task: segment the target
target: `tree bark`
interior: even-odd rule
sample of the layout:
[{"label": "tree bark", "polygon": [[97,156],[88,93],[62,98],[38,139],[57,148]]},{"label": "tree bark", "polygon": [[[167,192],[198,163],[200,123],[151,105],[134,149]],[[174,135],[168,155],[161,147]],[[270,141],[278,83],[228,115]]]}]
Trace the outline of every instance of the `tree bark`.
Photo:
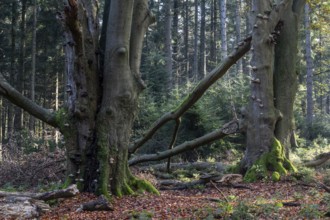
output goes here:
[{"label": "tree bark", "polygon": [[206,4],[205,0],[201,0],[201,18],[200,25],[201,23],[200,30],[200,40],[199,59],[199,71],[198,78],[199,80],[204,78],[206,75],[206,64],[205,47],[206,43],[205,42],[206,38],[205,33],[206,19],[205,21],[206,15],[206,8],[205,4]]},{"label": "tree bark", "polygon": [[[25,71],[25,52],[26,34],[25,36],[26,28],[26,20],[27,0],[21,0],[22,5],[21,14],[20,35],[20,39],[19,58],[19,62],[18,71],[15,78],[16,87],[19,92],[23,92],[24,79]],[[21,108],[16,108],[15,110],[14,125],[15,131],[19,131],[22,129],[23,123],[23,113]]]},{"label": "tree bark", "polygon": [[220,10],[220,27],[221,45],[221,59],[224,59],[227,55],[228,51],[227,46],[227,26],[226,22],[227,16],[227,11],[226,0],[219,0]]},{"label": "tree bark", "polygon": [[[275,33],[271,34],[272,31],[280,31],[282,24],[279,20],[289,4],[289,1],[283,1],[272,10],[272,6],[267,1],[255,0],[252,9],[253,22],[252,41],[251,46],[253,54],[251,64],[253,70],[251,84],[251,91],[250,102],[248,107],[247,116],[246,151],[243,159],[241,162],[241,171],[245,172],[263,156],[272,151],[273,148],[278,145],[278,141],[276,141],[274,133],[275,125],[280,117],[280,112],[275,108],[274,103],[273,79],[274,53]],[[286,172],[283,170],[278,171],[273,167],[278,172]]]},{"label": "tree bark", "polygon": [[294,120],[293,109],[298,83],[297,67],[298,39],[298,29],[300,18],[305,0],[296,0],[289,4],[293,6],[287,8],[281,19],[284,23],[282,30],[275,47],[275,58],[274,81],[274,97],[275,107],[282,113],[282,119],[276,123],[275,134],[276,137],[285,148],[287,157],[289,156],[289,151],[291,148],[291,136],[294,135]]},{"label": "tree bark", "polygon": [[[32,64],[31,79],[30,81],[31,85],[30,89],[31,95],[31,101],[34,102],[35,102],[35,84],[36,66],[36,40],[37,22],[37,0],[34,0],[33,3],[33,17],[32,44],[32,52],[31,57],[32,55],[32,61],[31,66]],[[32,116],[30,116],[29,121],[29,130],[34,132],[34,130],[35,118]]]},{"label": "tree bark", "polygon": [[306,70],[307,68],[306,77],[306,82],[307,92],[306,90],[307,96],[307,112],[306,116],[307,132],[307,138],[311,138],[310,130],[312,126],[313,120],[313,110],[314,106],[313,95],[313,62],[311,52],[312,54],[311,42],[310,21],[310,11],[308,3],[306,4],[305,5],[305,33],[306,43],[305,47],[306,51],[305,57],[306,61]]},{"label": "tree bark", "polygon": [[194,45],[193,62],[193,79],[196,80],[198,79],[198,1],[196,0],[194,2],[194,9],[195,7],[194,16]]},{"label": "tree bark", "polygon": [[165,27],[164,32],[165,30],[164,36],[165,34],[165,65],[166,71],[168,78],[168,91],[171,91],[173,87],[173,73],[172,50],[172,13],[171,0],[166,0],[165,7]]}]

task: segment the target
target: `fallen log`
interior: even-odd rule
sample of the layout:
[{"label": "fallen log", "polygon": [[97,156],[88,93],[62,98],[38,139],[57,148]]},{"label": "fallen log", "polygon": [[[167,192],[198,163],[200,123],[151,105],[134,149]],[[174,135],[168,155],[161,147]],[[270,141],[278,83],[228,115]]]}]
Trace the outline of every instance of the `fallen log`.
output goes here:
[{"label": "fallen log", "polygon": [[18,192],[10,192],[0,191],[0,197],[27,197],[33,199],[41,200],[46,201],[59,198],[67,198],[72,197],[78,194],[80,192],[79,191],[76,185],[70,185],[68,188],[64,189],[57,190],[49,192],[42,193],[38,193]]},{"label": "fallen log", "polygon": [[0,217],[6,219],[25,219],[38,218],[41,214],[50,210],[49,205],[44,201],[61,198],[65,198],[72,197],[78,194],[79,192],[76,185],[70,185],[68,188],[49,192],[41,193],[16,192],[8,192],[0,191]]}]

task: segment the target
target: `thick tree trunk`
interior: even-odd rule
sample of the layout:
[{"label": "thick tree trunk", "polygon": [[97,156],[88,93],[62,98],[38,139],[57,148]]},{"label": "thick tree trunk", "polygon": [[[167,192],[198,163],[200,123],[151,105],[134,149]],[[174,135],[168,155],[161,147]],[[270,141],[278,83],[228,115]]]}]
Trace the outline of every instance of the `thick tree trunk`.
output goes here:
[{"label": "thick tree trunk", "polygon": [[[280,143],[275,137],[274,132],[276,123],[280,118],[280,112],[274,107],[274,85],[273,81],[274,51],[274,45],[276,42],[276,38],[283,24],[282,22],[278,22],[283,13],[286,9],[288,5],[292,6],[292,1],[283,2],[279,4],[275,10],[272,10],[271,6],[268,1],[255,0],[253,5],[252,12],[253,19],[252,44],[251,46],[253,54],[251,64],[253,69],[251,84],[251,96],[246,117],[247,117],[247,143],[245,155],[241,163],[241,170],[244,172],[249,170],[245,177],[247,181],[252,181],[258,178],[258,165],[262,166],[262,175],[265,175],[267,168],[282,174],[286,174],[287,170],[294,168],[284,155],[284,150]],[[256,167],[252,165],[257,164]]]},{"label": "thick tree trunk", "polygon": [[[145,190],[157,192],[152,186],[144,181],[138,180],[131,174],[127,164],[128,153],[128,149],[132,126],[137,110],[137,103],[139,94],[143,88],[141,77],[139,72],[143,37],[146,30],[151,21],[147,5],[147,1],[136,1],[127,0],[123,1],[112,1],[111,3],[107,28],[107,32],[105,54],[105,59],[103,85],[103,93],[101,107],[97,117],[97,139],[98,154],[100,165],[100,184],[99,189],[102,194],[106,194],[110,191],[117,195],[130,194],[137,190]],[[142,30],[138,25],[143,26]]]},{"label": "thick tree trunk", "polygon": [[282,119],[277,122],[275,130],[275,135],[285,148],[287,157],[289,156],[289,150],[291,147],[291,135],[294,135],[294,122],[293,107],[297,89],[298,79],[296,67],[297,65],[298,39],[298,26],[300,17],[304,4],[305,0],[296,0],[294,5],[292,7],[288,7],[282,17],[282,19],[285,25],[283,27],[275,48],[275,58],[274,81],[275,106],[282,114]]}]

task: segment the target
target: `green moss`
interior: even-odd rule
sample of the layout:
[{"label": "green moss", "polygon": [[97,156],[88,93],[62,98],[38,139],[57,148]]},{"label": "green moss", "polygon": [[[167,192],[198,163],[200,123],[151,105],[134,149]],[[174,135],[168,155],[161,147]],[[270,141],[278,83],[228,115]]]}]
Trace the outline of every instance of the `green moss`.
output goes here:
[{"label": "green moss", "polygon": [[106,137],[102,136],[100,136],[98,142],[98,152],[99,166],[99,170],[100,174],[99,179],[100,184],[97,193],[106,196],[107,198],[111,198],[110,197],[108,189],[108,183],[110,176],[110,169],[108,161],[110,160],[108,158],[109,154],[109,150],[107,146],[107,144]]},{"label": "green moss", "polygon": [[275,172],[280,175],[278,178],[279,179],[281,175],[286,175],[289,171],[293,172],[297,172],[297,170],[290,161],[286,158],[283,146],[282,147],[281,143],[275,138],[274,137],[272,147],[270,152],[263,154],[247,172],[244,178],[244,181],[249,182],[253,182],[259,179],[262,179],[268,176],[268,171],[273,171],[273,176]]},{"label": "green moss", "polygon": [[281,177],[281,175],[277,172],[276,171],[272,173],[272,180],[275,182],[279,181]]}]

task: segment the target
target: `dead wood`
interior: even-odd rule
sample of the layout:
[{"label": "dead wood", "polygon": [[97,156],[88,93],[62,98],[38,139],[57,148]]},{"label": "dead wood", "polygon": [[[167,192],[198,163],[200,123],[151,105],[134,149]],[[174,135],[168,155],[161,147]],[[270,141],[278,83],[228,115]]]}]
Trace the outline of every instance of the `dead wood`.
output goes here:
[{"label": "dead wood", "polygon": [[283,205],[284,206],[294,207],[301,206],[301,204],[297,202],[284,202],[282,203]]},{"label": "dead wood", "polygon": [[78,194],[79,192],[76,185],[70,185],[68,188],[64,189],[57,190],[49,192],[41,193],[18,192],[10,192],[0,191],[0,197],[22,197],[29,198],[33,199],[46,201],[54,199],[63,198],[67,198],[72,197]]},{"label": "dead wood", "polygon": [[76,211],[113,211],[113,208],[107,199],[102,195],[96,200],[92,201],[82,204],[78,210]]},{"label": "dead wood", "polygon": [[8,192],[0,191],[0,216],[6,219],[28,219],[35,218],[39,217],[42,213],[49,211],[50,209],[49,205],[45,202],[52,199],[74,197],[79,191],[76,185],[70,185],[68,188],[49,192],[41,193],[16,192]]},{"label": "dead wood", "polygon": [[315,157],[315,159],[307,162],[304,165],[307,167],[316,167],[321,165],[327,162],[330,158],[330,152],[326,153],[323,153]]},{"label": "dead wood", "polygon": [[[223,164],[219,162],[195,162],[191,163],[171,163],[171,168],[173,172],[173,170],[182,169],[193,169],[198,171],[213,170],[214,170],[218,172],[223,172],[224,170],[225,169]],[[166,163],[161,163],[163,164],[150,165],[146,166],[142,166],[138,168],[141,171],[154,171],[155,173],[160,172],[166,172]]]},{"label": "dead wood", "polygon": [[169,121],[178,119],[192,106],[199,100],[211,85],[212,85],[226,73],[229,68],[233,65],[245,54],[250,50],[251,44],[251,36],[248,36],[236,50],[232,52],[229,56],[224,59],[222,63],[213,70],[203,79],[199,83],[184,101],[173,111],[166,113],[154,123],[148,131],[144,135],[144,136],[134,142],[132,146],[129,149],[129,153],[132,154],[154,135],[156,132],[158,130]]},{"label": "dead wood", "polygon": [[128,161],[128,162],[130,166],[135,165],[139,163],[150,161],[156,161],[171,157],[172,156],[197,148],[206,144],[208,144],[225,137],[231,134],[234,134],[240,132],[239,121],[235,120],[234,120],[227,123],[220,129],[207,134],[203,136],[190,141],[187,141],[179,145],[172,149],[163,151],[162,152],[158,152],[154,154],[149,154],[141,155],[134,157]]}]

